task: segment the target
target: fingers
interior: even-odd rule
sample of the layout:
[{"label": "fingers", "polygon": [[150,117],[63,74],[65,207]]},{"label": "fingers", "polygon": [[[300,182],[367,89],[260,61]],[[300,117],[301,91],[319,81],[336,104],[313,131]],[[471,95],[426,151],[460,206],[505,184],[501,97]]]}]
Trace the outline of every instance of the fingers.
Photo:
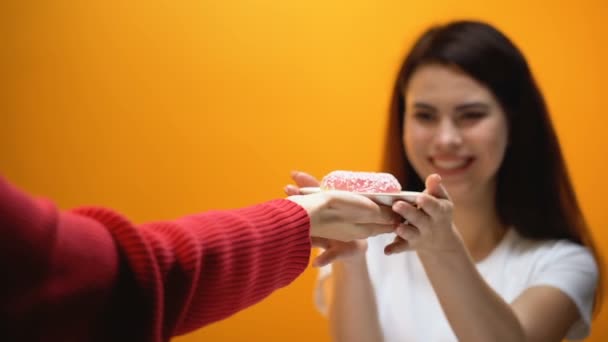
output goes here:
[{"label": "fingers", "polygon": [[426,212],[417,208],[411,204],[403,201],[398,201],[393,204],[392,210],[399,214],[408,222],[412,225],[418,227],[424,227],[428,225],[430,218]]},{"label": "fingers", "polygon": [[358,247],[356,242],[340,243],[337,245],[332,245],[332,243],[329,239],[322,243],[329,247],[323,252],[323,253],[315,258],[312,263],[312,267],[321,267],[331,263],[341,258],[346,258],[354,255],[358,253]]},{"label": "fingers", "polygon": [[412,245],[420,236],[421,234],[419,229],[413,226],[406,224],[401,224],[400,226],[395,229],[395,232],[398,236],[407,241]]},{"label": "fingers", "polygon": [[396,226],[402,221],[402,217],[392,209],[392,207],[381,205],[379,205],[380,211],[380,216],[384,222],[386,222],[390,224],[392,224],[392,229]]},{"label": "fingers", "polygon": [[362,217],[360,221],[364,223],[374,223],[376,224],[380,223],[384,225],[390,225],[392,229],[402,221],[402,217],[391,208],[391,207],[383,205],[379,205],[373,202],[373,208],[366,216]]},{"label": "fingers", "polygon": [[292,178],[299,187],[318,187],[319,185],[319,181],[311,175],[301,171],[293,171],[292,170],[291,175]]},{"label": "fingers", "polygon": [[419,209],[431,216],[435,216],[439,215],[442,209],[442,205],[440,201],[436,198],[429,194],[424,193],[416,198],[416,204]]},{"label": "fingers", "polygon": [[394,224],[400,222],[400,218],[390,207],[377,204],[377,203],[366,197],[352,193],[341,191],[332,191],[326,193],[329,198],[328,203],[329,207],[340,213],[336,218],[344,219],[354,223]]},{"label": "fingers", "polygon": [[358,233],[356,239],[365,239],[382,234],[389,233],[393,233],[395,230],[396,224],[392,223],[388,224],[375,224],[356,224],[353,230],[356,230]]},{"label": "fingers", "polygon": [[295,195],[299,195],[300,193],[299,187],[316,187],[320,184],[314,177],[304,172],[298,171],[292,171],[291,174],[292,179],[296,182],[297,186],[291,185],[291,184],[284,187],[284,192],[289,196]]},{"label": "fingers", "polygon": [[312,265],[314,267],[322,267],[327,265],[331,263],[338,258],[338,255],[336,251],[331,249],[328,249],[318,256],[313,260]]},{"label": "fingers", "polygon": [[395,230],[396,236],[393,242],[385,247],[384,252],[387,255],[394,254],[410,250],[414,250],[417,242],[421,235],[419,229],[415,227],[408,224],[400,224]]},{"label": "fingers", "polygon": [[329,248],[330,244],[330,242],[329,240],[325,238],[311,236],[311,243],[312,247],[322,248],[325,249]]},{"label": "fingers", "polygon": [[384,248],[384,251],[385,255],[389,255],[399,253],[405,251],[410,250],[410,246],[408,241],[404,239],[399,236],[396,236],[393,242],[388,245]]},{"label": "fingers", "polygon": [[296,186],[292,185],[288,185],[284,187],[284,191],[288,196],[297,195],[300,193],[299,188]]}]

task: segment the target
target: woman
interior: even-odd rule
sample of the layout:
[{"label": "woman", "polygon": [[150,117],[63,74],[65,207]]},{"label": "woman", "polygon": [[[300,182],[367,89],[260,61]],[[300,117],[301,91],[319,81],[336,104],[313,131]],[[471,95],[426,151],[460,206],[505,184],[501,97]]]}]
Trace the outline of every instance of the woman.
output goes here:
[{"label": "woman", "polygon": [[[331,255],[347,248],[351,253],[321,270],[317,305],[328,313],[332,335],[336,341],[558,341],[564,338],[582,338],[588,335],[598,278],[598,268],[588,230],[576,200],[544,101],[523,55],[503,33],[484,23],[461,21],[430,29],[419,38],[400,69],[394,89],[391,111],[394,131],[388,148],[393,154],[386,168],[398,176],[406,189],[425,192],[414,205],[398,201],[392,207],[405,221],[392,233],[354,243],[335,243],[325,252]],[[300,186],[316,183],[308,176],[300,173],[293,177]]]}]

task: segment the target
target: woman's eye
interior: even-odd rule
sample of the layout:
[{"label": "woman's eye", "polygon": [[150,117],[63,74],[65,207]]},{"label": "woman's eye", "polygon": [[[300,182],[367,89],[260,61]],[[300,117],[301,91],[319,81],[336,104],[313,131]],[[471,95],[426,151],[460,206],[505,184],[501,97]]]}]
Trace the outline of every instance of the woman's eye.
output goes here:
[{"label": "woman's eye", "polygon": [[414,117],[417,121],[424,122],[432,122],[435,118],[435,117],[432,113],[428,112],[416,112],[414,113]]},{"label": "woman's eye", "polygon": [[486,113],[484,112],[478,112],[473,111],[469,112],[466,112],[461,114],[460,117],[462,120],[471,121],[475,121],[480,119],[486,116]]}]

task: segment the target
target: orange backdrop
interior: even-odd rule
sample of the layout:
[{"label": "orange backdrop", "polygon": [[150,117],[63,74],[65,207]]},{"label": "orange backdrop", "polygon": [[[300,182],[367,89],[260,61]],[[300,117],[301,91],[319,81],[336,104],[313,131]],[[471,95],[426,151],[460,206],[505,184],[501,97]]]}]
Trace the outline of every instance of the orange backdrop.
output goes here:
[{"label": "orange backdrop", "polygon": [[[86,203],[115,207],[136,221],[163,219],[213,208],[233,208],[280,196],[291,169],[303,169],[319,176],[335,168],[371,170],[381,166],[390,85],[399,62],[414,38],[428,25],[454,18],[480,18],[495,24],[513,38],[527,55],[549,103],[579,197],[601,250],[608,251],[606,200],[608,164],[604,100],[608,94],[606,0],[576,1],[559,8],[554,1],[501,1],[490,5],[485,1],[308,0],[304,1],[240,0],[130,0],[8,0],[0,4],[0,21],[7,38],[1,58],[0,173],[32,193],[52,197],[64,208]],[[177,340],[181,342],[208,341],[328,341],[326,324],[311,306],[315,270],[309,270],[293,284],[240,314]],[[604,341],[608,336],[608,307],[598,316],[591,341]]]}]

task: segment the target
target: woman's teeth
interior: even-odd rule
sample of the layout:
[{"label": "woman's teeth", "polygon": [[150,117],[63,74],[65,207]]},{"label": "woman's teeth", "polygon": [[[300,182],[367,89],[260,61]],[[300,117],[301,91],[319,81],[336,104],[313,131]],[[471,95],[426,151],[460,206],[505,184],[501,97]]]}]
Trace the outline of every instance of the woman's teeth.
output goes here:
[{"label": "woman's teeth", "polygon": [[461,159],[457,160],[433,160],[433,164],[437,167],[441,169],[450,170],[461,168],[465,166],[468,163],[469,159]]}]

